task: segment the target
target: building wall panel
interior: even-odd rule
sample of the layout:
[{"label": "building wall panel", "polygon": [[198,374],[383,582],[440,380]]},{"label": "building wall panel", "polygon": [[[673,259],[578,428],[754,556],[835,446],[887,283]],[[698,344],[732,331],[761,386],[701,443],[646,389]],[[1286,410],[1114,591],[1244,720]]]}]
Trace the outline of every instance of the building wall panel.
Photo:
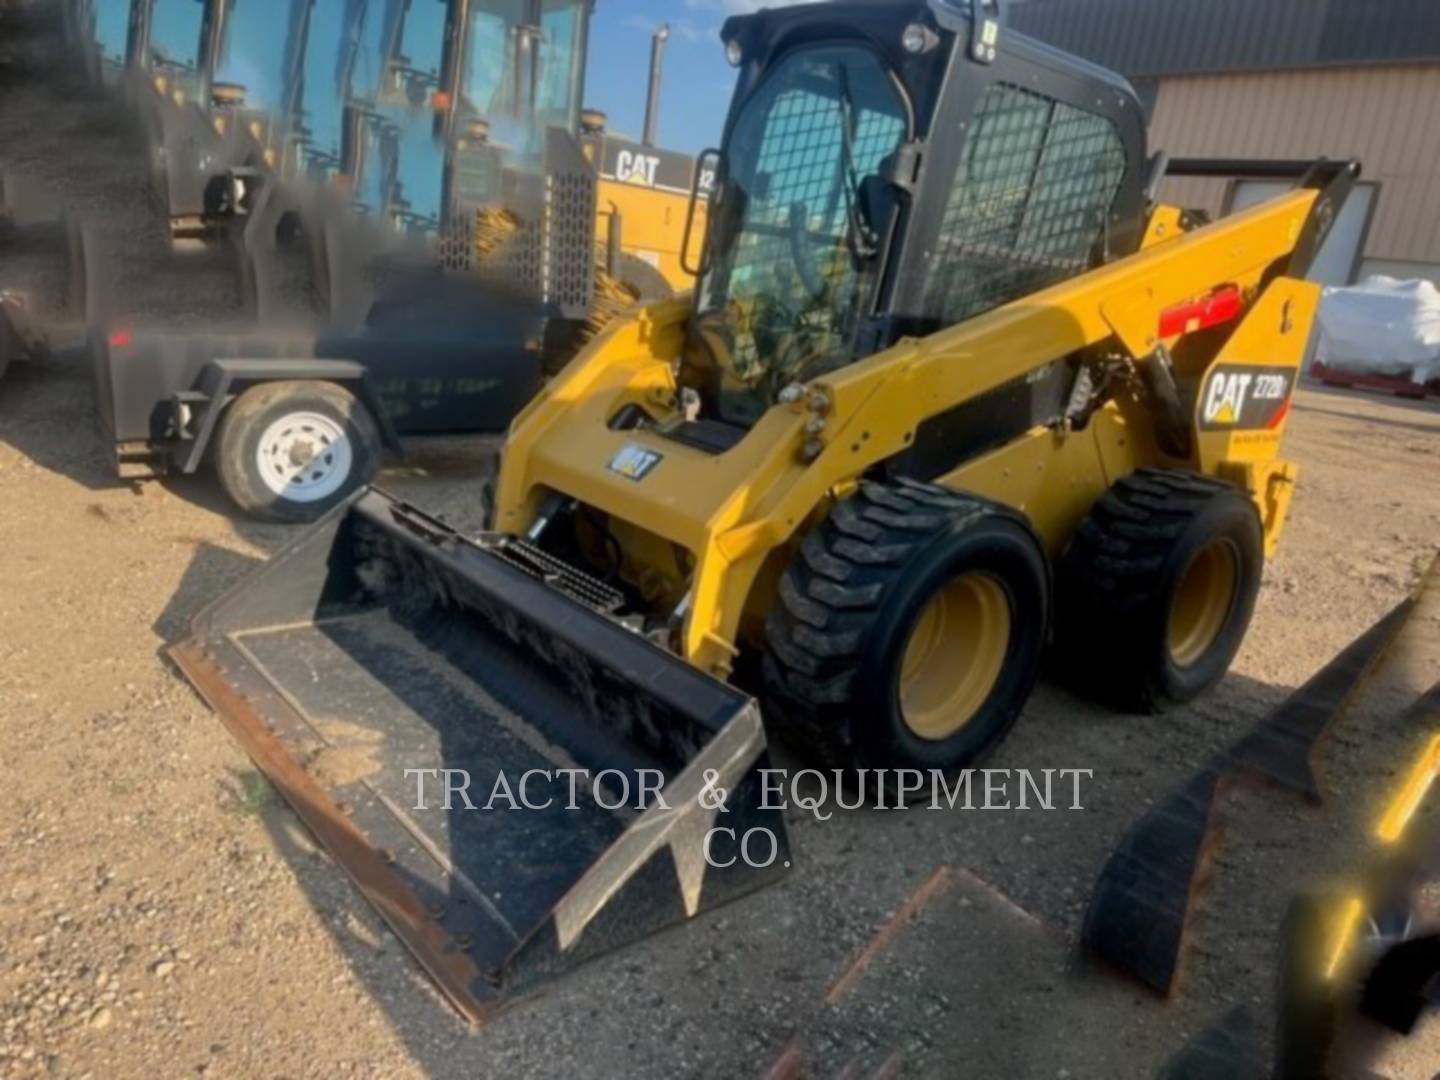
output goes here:
[{"label": "building wall panel", "polygon": [[1011,27],[1132,77],[1286,69],[1440,59],[1440,19],[1436,19],[1436,0],[1116,0],[1033,0],[1010,7]]},{"label": "building wall panel", "polygon": [[[1150,144],[1177,157],[1360,158],[1366,178],[1381,183],[1381,193],[1365,254],[1372,259],[1440,263],[1440,65],[1391,65],[1262,73],[1169,77],[1161,79],[1151,124]],[[1163,198],[1218,212],[1225,188],[1224,181],[1173,180],[1162,189]]]}]

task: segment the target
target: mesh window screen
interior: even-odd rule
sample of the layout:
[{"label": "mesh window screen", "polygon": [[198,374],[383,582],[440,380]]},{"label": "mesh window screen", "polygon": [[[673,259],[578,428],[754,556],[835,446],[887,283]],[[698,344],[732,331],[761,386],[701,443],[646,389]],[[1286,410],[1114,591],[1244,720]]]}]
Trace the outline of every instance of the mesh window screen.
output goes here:
[{"label": "mesh window screen", "polygon": [[1086,270],[1125,171],[1124,149],[1118,133],[1107,119],[1008,84],[995,84],[983,98],[947,204],[929,276],[926,312],[949,326]]},{"label": "mesh window screen", "polygon": [[853,184],[878,170],[906,135],[906,118],[887,75],[869,52],[853,48],[819,48],[792,58],[755,97],[737,128],[732,155],[747,174],[738,179],[746,203],[733,250],[723,255],[707,290],[707,307],[738,303],[754,313],[736,321],[730,363],[742,380],[754,377],[771,362],[781,339],[803,332],[808,352],[822,353],[839,345],[850,327],[861,290],[860,276],[847,245]]}]

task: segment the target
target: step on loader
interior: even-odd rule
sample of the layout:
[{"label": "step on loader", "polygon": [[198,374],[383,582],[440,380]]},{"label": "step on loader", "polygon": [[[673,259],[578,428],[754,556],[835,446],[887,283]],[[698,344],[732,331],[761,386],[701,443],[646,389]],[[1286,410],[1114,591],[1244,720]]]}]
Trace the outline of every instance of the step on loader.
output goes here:
[{"label": "step on loader", "polygon": [[[1319,292],[1303,278],[1359,171],[1353,163],[1168,162],[1170,174],[1245,173],[1293,178],[1289,192],[1213,224],[1155,200],[1166,159],[1147,159],[1141,105],[1125,80],[1007,30],[995,3],[843,0],[731,18],[722,35],[739,80],[715,168],[699,285],[693,299],[660,302],[619,317],[543,389],[510,428],[488,533],[464,536],[374,488],[362,493],[199,617],[174,659],[467,1015],[478,1016],[567,964],[769,881],[785,867],[783,827],[763,791],[764,729],[834,769],[960,770],[1002,740],[1031,692],[1046,644],[1075,685],[1127,709],[1152,712],[1203,693],[1228,670],[1251,617],[1264,559],[1279,541],[1297,472],[1278,452]],[[472,770],[483,791],[541,760],[598,769],[660,768],[665,783],[638,813],[422,810],[408,768]]]}]

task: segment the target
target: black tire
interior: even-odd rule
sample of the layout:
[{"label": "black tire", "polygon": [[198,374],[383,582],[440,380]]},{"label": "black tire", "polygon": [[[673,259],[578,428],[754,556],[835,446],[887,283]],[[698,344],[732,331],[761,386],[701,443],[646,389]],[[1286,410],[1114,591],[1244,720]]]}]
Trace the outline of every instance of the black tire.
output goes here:
[{"label": "black tire", "polygon": [[87,264],[87,246],[84,228],[74,214],[68,212],[62,217],[66,239],[66,309],[71,318],[85,318],[89,311],[88,289],[90,274]]},{"label": "black tire", "polygon": [[[1219,480],[1179,470],[1143,469],[1117,482],[1081,524],[1056,571],[1056,629],[1053,652],[1057,672],[1076,689],[1097,700],[1129,710],[1152,713],[1194,699],[1223,677],[1237,653],[1252,617],[1263,569],[1263,537],[1257,509],[1245,492]],[[1201,558],[1233,559],[1234,578],[1226,610],[1203,637],[1209,641],[1177,660],[1171,637],[1171,616],[1182,584]]]},{"label": "black tire", "polygon": [[[767,622],[762,660],[763,704],[767,722],[802,753],[831,767],[957,769],[970,764],[1004,737],[1033,689],[1047,627],[1050,587],[1048,560],[1037,537],[1021,514],[991,502],[931,485],[902,479],[894,484],[863,483],[857,493],[836,505],[825,522],[810,533],[779,584],[779,600]],[[997,585],[1008,615],[1008,640],[997,644],[998,670],[982,701],[958,730],[942,737],[922,737],[908,724],[901,700],[901,668],[911,636],[929,605],[945,587],[975,574]]]},{"label": "black tire", "polygon": [[498,474],[499,464],[497,461],[493,470],[488,472],[475,484],[475,503],[477,508],[481,532],[489,532],[493,530],[496,511],[496,503],[498,492]]},{"label": "black tire", "polygon": [[8,228],[12,225],[15,214],[14,203],[17,199],[16,192],[20,183],[16,175],[8,171],[0,171],[0,224]]},{"label": "black tire", "polygon": [[[236,506],[251,517],[274,522],[308,522],[316,519],[371,481],[381,461],[382,445],[377,423],[365,406],[347,390],[337,384],[321,381],[283,381],[256,385],[243,392],[228,408],[221,418],[215,439],[215,463],[221,485]],[[284,497],[271,488],[261,474],[260,443],[273,426],[288,415],[318,414],[346,436],[350,463],[335,490],[324,489],[321,497]],[[343,467],[343,457],[338,465],[329,460],[331,467]],[[316,440],[308,440],[313,450]]]},{"label": "black tire", "polygon": [[337,299],[334,295],[330,259],[330,243],[327,227],[322,215],[316,214],[307,223],[304,233],[307,257],[309,261],[311,279],[314,289],[317,312],[332,324],[337,321]]},{"label": "black tire", "polygon": [[652,303],[671,298],[675,295],[675,289],[659,270],[646,261],[631,253],[623,253],[620,258],[619,275],[622,282],[634,291],[639,301],[643,303]]}]

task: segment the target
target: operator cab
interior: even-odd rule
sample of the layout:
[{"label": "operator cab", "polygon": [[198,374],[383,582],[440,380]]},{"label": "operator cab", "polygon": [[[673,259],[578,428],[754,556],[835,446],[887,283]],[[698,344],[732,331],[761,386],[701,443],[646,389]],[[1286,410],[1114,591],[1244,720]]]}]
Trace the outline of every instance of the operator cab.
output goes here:
[{"label": "operator cab", "polygon": [[739,67],[739,82],[725,130],[692,324],[686,383],[701,394],[707,416],[746,428],[778,400],[781,391],[884,349],[905,336],[921,336],[966,320],[1137,249],[1144,231],[1144,120],[1139,100],[1126,80],[1004,28],[998,0],[847,0],[731,18],[721,31],[729,59]]},{"label": "operator cab", "polygon": [[206,6],[187,0],[150,0],[140,5],[140,18],[132,20],[127,48],[133,65],[157,72],[166,72],[177,78],[195,73],[201,64],[200,49],[202,24],[209,12]]},{"label": "operator cab", "polygon": [[532,217],[538,212],[533,200],[541,179],[561,164],[549,160],[552,129],[572,138],[579,131],[589,20],[589,0],[476,0],[449,4],[448,49],[441,79],[441,99],[447,107],[440,122],[448,128],[445,206],[456,209],[490,205],[522,208],[522,216]]}]

